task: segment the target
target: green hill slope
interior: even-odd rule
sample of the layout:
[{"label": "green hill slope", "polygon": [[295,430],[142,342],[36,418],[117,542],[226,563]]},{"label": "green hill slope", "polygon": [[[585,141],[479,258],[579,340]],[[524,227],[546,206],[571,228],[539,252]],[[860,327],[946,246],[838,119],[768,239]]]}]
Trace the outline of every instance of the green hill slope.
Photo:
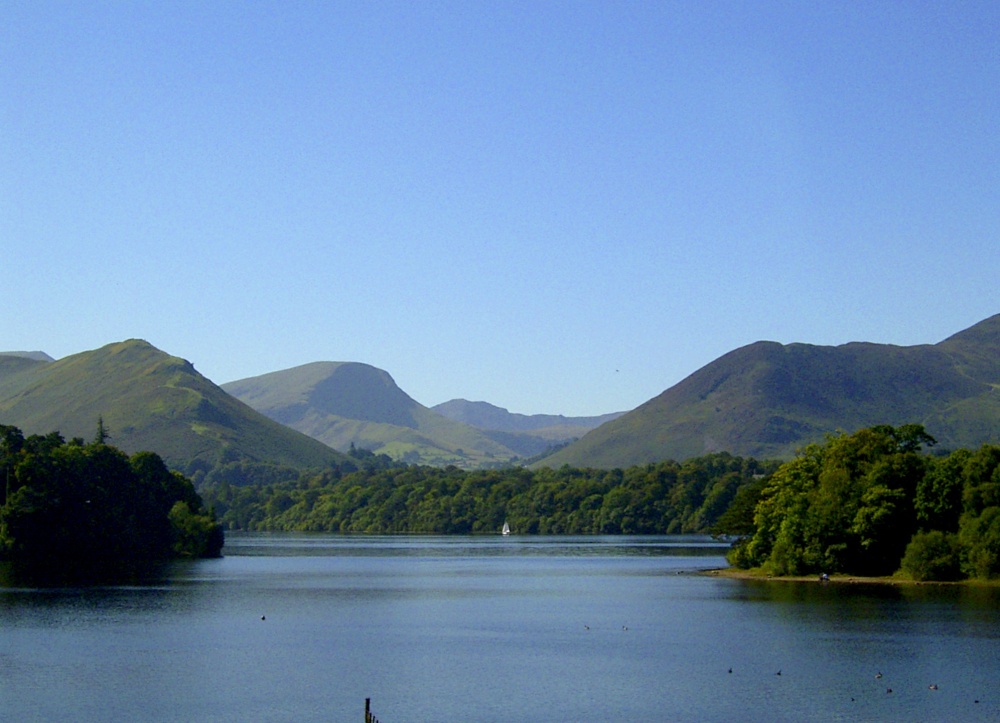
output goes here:
[{"label": "green hill slope", "polygon": [[27,434],[43,434],[58,430],[66,439],[77,437],[91,440],[102,417],[113,444],[129,453],[146,450],[158,453],[170,466],[190,474],[193,469],[206,469],[229,461],[246,460],[302,468],[337,464],[345,457],[310,438],[269,419],[229,395],[196,371],[189,362],[169,355],[140,340],[130,340],[49,362],[13,356],[0,356],[0,423],[17,426]]},{"label": "green hill slope", "polygon": [[436,465],[452,464],[470,467],[505,461],[517,456],[516,452],[472,427],[446,418],[419,404],[398,387],[388,373],[366,364],[347,362],[317,362],[225,384],[223,389],[270,418],[310,436],[336,449],[347,450],[352,445],[409,462]]},{"label": "green hill slope", "polygon": [[745,456],[788,458],[805,443],[822,440],[825,434],[839,430],[850,432],[877,424],[921,423],[945,448],[974,447],[1000,439],[1000,314],[940,343],[908,347],[856,342],[835,347],[760,342],[729,352],[621,418],[604,425],[539,463],[543,466],[573,465],[620,468],[669,458],[681,460],[719,450]]}]

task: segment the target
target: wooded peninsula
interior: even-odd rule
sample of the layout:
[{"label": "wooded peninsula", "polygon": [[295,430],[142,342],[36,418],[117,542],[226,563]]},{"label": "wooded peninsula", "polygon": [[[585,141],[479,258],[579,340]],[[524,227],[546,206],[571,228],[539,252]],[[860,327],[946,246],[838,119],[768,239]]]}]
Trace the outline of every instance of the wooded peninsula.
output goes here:
[{"label": "wooded peninsula", "polygon": [[28,570],[46,572],[80,572],[179,557],[219,557],[224,541],[223,529],[207,511],[190,481],[178,472],[170,471],[158,455],[143,451],[130,457],[108,443],[102,422],[91,444],[77,438],[67,442],[57,433],[25,437],[17,427],[0,425],[0,557]]}]

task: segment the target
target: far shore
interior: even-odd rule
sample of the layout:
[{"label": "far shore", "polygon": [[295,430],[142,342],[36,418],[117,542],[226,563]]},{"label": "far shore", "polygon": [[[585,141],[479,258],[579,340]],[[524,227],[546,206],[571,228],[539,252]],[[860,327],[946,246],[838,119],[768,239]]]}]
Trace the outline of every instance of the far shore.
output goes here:
[{"label": "far shore", "polygon": [[876,577],[870,577],[850,575],[832,574],[822,580],[819,575],[797,576],[774,576],[759,570],[745,570],[730,568],[711,569],[702,571],[703,575],[746,580],[758,580],[780,582],[839,584],[864,584],[905,586],[914,585],[918,586],[929,585],[1000,586],[1000,580],[980,580],[969,579],[957,581],[919,581],[907,578],[890,576]]}]

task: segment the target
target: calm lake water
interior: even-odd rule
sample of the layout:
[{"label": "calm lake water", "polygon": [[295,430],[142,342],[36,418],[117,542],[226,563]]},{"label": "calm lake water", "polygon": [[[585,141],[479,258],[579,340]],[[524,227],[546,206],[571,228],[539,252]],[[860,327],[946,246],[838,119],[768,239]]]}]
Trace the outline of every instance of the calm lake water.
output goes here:
[{"label": "calm lake water", "polygon": [[951,586],[891,587],[731,580],[698,575],[697,570],[724,566],[723,550],[709,539],[683,537],[365,537],[229,534],[224,559],[172,564],[142,582],[94,587],[22,587],[8,575],[0,580],[0,719],[15,721],[362,721],[365,697],[383,723],[423,721],[740,721],[863,720],[938,721],[1000,719],[1000,590]]}]

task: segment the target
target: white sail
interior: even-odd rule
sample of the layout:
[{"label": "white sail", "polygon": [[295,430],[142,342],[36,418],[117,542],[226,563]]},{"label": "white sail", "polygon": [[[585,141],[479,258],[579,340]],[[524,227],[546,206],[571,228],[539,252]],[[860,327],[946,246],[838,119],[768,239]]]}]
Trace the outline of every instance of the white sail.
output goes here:
[{"label": "white sail", "polygon": [[505,536],[510,534],[510,529],[508,523],[505,521],[502,528],[502,535],[506,535]]}]

